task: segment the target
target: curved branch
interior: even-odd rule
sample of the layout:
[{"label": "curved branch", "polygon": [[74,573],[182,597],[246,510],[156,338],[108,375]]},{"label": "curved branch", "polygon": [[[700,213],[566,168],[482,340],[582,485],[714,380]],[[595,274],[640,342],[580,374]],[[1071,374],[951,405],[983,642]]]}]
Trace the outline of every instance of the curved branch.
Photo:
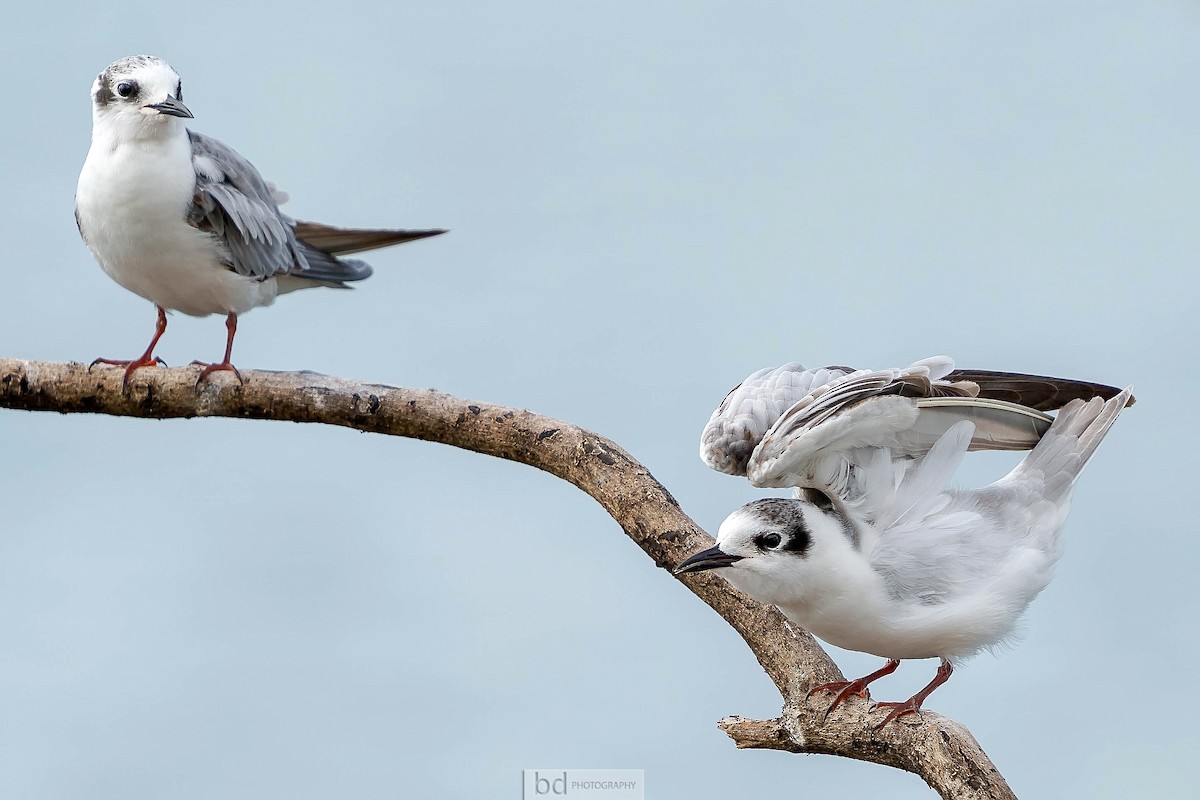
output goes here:
[{"label": "curved branch", "polygon": [[[681,509],[669,492],[639,463],[614,442],[578,426],[522,410],[462,399],[432,390],[417,390],[356,382],[310,373],[243,372],[246,383],[240,386],[220,375],[196,389],[197,369],[140,369],[126,392],[121,391],[122,369],[89,369],[83,365],[0,359],[0,407],[31,411],[79,412],[162,419],[212,416],[332,424],[365,431],[438,442],[533,466],[572,483],[595,499],[660,567],[669,570],[695,551],[711,546],[712,540]],[[950,720],[927,712],[920,720],[901,720],[876,733],[865,702],[850,702],[824,720],[821,697],[807,704],[806,691],[815,684],[842,679],[842,675],[810,634],[789,623],[776,609],[758,604],[709,574],[681,576],[680,581],[736,628],[785,700],[781,718],[768,721],[723,719],[720,726],[740,747],[831,754],[889,765],[918,774],[945,798],[1014,798],[1012,792],[967,730]]]}]

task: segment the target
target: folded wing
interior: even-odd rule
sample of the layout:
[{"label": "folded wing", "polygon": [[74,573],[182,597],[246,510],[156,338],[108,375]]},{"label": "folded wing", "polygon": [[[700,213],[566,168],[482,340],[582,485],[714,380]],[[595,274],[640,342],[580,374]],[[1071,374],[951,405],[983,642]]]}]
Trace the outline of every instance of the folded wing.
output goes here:
[{"label": "folded wing", "polygon": [[369,277],[373,270],[365,261],[337,257],[442,234],[440,229],[418,230],[350,229],[293,220],[279,209],[278,202],[286,196],[269,184],[249,161],[220,141],[189,130],[197,183],[188,219],[193,226],[216,235],[221,242],[223,260],[238,274],[262,280],[285,275],[304,280],[292,282],[291,289],[310,282],[335,286]]}]

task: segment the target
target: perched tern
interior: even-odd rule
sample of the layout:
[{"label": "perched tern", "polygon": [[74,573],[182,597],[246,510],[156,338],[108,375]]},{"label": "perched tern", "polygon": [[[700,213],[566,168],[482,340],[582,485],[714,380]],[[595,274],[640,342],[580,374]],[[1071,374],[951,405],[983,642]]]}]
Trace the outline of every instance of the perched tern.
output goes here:
[{"label": "perched tern", "polygon": [[[920,709],[927,696],[950,677],[953,663],[1008,640],[1025,608],[1048,583],[1061,552],[1063,531],[1075,482],[1122,409],[1133,402],[1131,391],[1090,383],[991,371],[954,371],[951,359],[938,356],[899,370],[803,369],[798,363],[755,373],[729,393],[704,430],[700,452],[706,463],[722,471],[747,476],[756,486],[796,486],[796,498],[761,498],[733,512],[720,526],[716,546],[685,559],[677,573],[717,569],[734,587],[760,601],[777,605],[788,618],[831,644],[888,658],[886,666],[862,679],[813,687],[835,693],[826,715],[852,695],[867,696],[867,684],[896,670],[901,659],[940,658],[936,678],[906,702],[877,704],[891,711],[876,728]],[[969,449],[1033,449],[1006,477],[975,491],[952,488],[952,476]]]},{"label": "perched tern", "polygon": [[174,310],[193,316],[226,315],[227,338],[223,361],[205,365],[196,383],[218,370],[232,371],[241,380],[230,360],[238,316],[260,306],[270,305],[278,295],[298,289],[319,286],[342,287],[372,275],[369,264],[340,256],[437,235],[443,230],[377,230],[345,229],[290,219],[279,210],[277,195],[252,164],[227,145],[185,128],[183,120],[194,117],[183,101],[180,76],[163,59],[142,55],[123,58],[109,65],[92,84],[93,139],[77,185],[75,215],[83,240],[106,274],[123,287],[155,304],[158,316],[154,335],[143,356],[127,361],[98,359],[94,362],[124,366],[126,386],[135,369],[160,363],[153,351],[166,328],[166,311]]}]

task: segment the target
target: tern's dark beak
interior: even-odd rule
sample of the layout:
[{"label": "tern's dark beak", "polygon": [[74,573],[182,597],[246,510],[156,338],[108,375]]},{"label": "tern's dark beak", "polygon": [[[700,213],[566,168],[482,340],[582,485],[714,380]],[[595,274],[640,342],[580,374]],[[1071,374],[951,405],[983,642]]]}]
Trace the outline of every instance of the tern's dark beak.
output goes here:
[{"label": "tern's dark beak", "polygon": [[173,97],[169,96],[163,102],[155,104],[150,104],[144,107],[157,110],[161,114],[184,118],[193,118],[193,115],[187,107],[179,100]]},{"label": "tern's dark beak", "polygon": [[738,561],[742,560],[743,556],[733,555],[724,552],[715,546],[706,550],[697,553],[684,560],[676,569],[674,574],[679,574],[709,570],[729,566]]}]

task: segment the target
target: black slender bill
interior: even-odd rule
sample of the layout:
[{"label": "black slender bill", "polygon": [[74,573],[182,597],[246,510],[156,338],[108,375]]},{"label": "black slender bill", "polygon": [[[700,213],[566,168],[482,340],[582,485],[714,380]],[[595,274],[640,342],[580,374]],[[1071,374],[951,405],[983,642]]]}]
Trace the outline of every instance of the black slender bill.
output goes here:
[{"label": "black slender bill", "polygon": [[193,118],[193,115],[187,107],[179,100],[169,95],[165,101],[155,104],[149,104],[145,107],[154,109],[158,111],[162,114],[184,118]]},{"label": "black slender bill", "polygon": [[733,555],[724,552],[715,546],[706,550],[697,553],[684,560],[676,569],[674,574],[679,574],[709,570],[718,568],[727,567],[738,561],[742,560],[743,556]]}]

